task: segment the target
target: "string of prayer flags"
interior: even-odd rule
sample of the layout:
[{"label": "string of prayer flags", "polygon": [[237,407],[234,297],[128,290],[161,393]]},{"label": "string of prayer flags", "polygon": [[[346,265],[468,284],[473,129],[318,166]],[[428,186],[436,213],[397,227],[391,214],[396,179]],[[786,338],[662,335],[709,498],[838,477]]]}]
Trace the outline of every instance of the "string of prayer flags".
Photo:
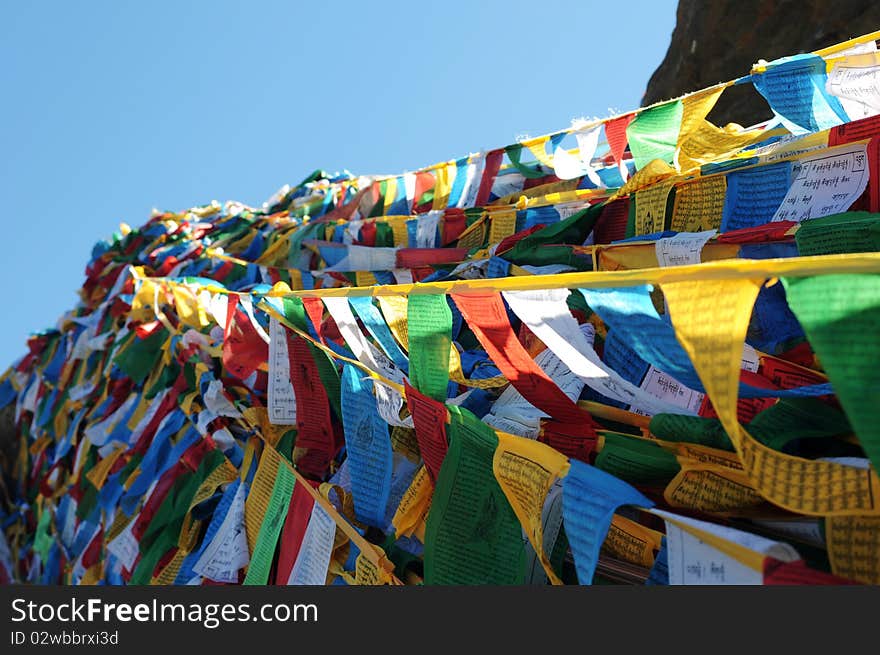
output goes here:
[{"label": "string of prayer flags", "polygon": [[754,126],[714,126],[706,116],[733,81],[606,119],[575,122],[567,129],[389,177],[313,172],[297,185],[286,185],[259,207],[215,202],[177,212],[154,212],[141,227],[123,226],[89,255],[79,302],[50,329],[31,335],[21,357],[0,376],[1,433],[0,582],[56,584],[877,584],[880,579],[880,437],[871,413],[879,393],[876,335],[880,302],[880,132],[876,33],[823,51],[761,63],[735,83],[755,85],[774,111],[774,119]]}]

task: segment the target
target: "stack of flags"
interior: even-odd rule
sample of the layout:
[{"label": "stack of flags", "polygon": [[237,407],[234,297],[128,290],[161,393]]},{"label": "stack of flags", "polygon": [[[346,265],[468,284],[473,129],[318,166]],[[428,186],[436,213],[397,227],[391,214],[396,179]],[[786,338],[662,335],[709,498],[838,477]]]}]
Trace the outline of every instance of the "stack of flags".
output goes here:
[{"label": "stack of flags", "polygon": [[[822,51],[757,64],[747,76],[676,99],[393,177],[373,178],[315,172],[295,187],[283,187],[259,209],[228,201],[154,216],[94,246],[77,306],[27,342],[28,352],[0,378],[0,406],[15,427],[4,455],[0,506],[0,582],[97,584],[879,584],[880,571],[880,429],[872,414],[880,395],[880,58],[874,33]],[[705,116],[733,84],[752,84],[766,98],[775,118],[757,126],[715,126]]]}]

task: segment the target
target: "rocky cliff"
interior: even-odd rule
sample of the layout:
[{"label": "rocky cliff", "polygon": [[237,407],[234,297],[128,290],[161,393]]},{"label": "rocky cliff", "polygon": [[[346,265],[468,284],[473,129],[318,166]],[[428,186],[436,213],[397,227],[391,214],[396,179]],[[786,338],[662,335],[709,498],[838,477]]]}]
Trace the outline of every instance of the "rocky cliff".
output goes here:
[{"label": "rocky cliff", "polygon": [[[758,59],[770,60],[783,56],[812,51],[880,29],[880,2],[874,0],[680,0],[677,11],[677,21],[666,56],[650,80],[641,104],[646,105],[744,75]],[[766,119],[772,115],[766,103],[750,84],[727,89],[708,119],[720,126],[732,121],[747,126]]]}]

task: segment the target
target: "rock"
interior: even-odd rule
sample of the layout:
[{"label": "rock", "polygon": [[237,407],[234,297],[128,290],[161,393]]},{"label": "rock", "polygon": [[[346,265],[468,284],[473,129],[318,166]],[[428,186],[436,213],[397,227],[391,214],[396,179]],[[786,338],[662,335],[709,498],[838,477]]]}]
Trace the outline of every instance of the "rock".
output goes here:
[{"label": "rock", "polygon": [[[880,29],[880,3],[875,0],[780,0],[773,2],[753,0],[680,0],[677,11],[677,21],[666,56],[651,78],[642,101],[643,106],[748,74],[752,65],[760,59],[770,60],[784,56],[813,51]],[[731,121],[747,127],[773,116],[767,104],[752,86],[747,84],[727,89],[708,118],[715,124],[723,125]]]},{"label": "rock", "polygon": [[18,431],[15,425],[15,403],[13,402],[0,410],[0,470],[8,467],[9,471],[17,459],[19,443]]}]

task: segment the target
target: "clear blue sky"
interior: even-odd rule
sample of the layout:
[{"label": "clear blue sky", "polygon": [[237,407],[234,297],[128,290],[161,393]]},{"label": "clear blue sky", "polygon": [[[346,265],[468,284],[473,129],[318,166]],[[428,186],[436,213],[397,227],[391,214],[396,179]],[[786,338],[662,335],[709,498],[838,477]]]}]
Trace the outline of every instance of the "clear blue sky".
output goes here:
[{"label": "clear blue sky", "polygon": [[0,371],[24,353],[27,334],[51,326],[74,303],[93,244],[115,231],[122,220],[136,227],[146,221],[152,208],[179,210],[216,199],[259,205],[284,183],[295,184],[316,168],[360,174],[395,173],[509,143],[525,133],[534,136],[568,126],[572,117],[602,115],[637,107],[650,75],[664,57],[675,21],[675,0],[644,0],[625,2],[484,0],[336,2],[207,1],[83,2],[4,2],[0,8],[0,196],[2,235],[0,264],[7,308],[0,322]]}]

